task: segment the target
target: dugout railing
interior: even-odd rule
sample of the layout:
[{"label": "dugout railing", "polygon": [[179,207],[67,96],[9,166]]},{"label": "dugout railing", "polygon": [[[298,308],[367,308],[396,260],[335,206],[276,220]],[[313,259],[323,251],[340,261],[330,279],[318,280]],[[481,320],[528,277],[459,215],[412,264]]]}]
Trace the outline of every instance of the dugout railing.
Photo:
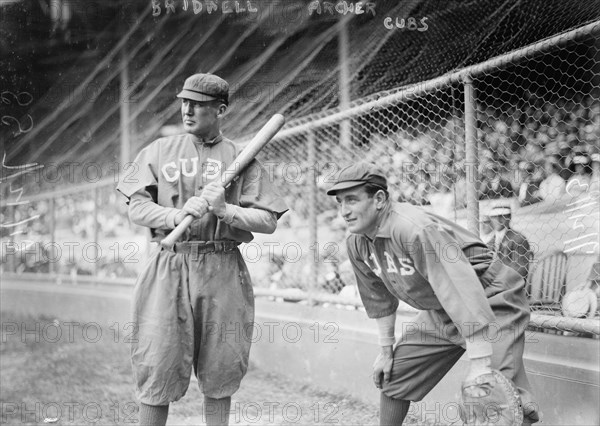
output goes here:
[{"label": "dugout railing", "polygon": [[[481,220],[492,205],[509,202],[513,211],[513,227],[529,239],[534,254],[530,270],[548,253],[559,249],[569,256],[566,292],[586,282],[598,252],[598,180],[600,127],[600,23],[596,22],[478,64],[430,80],[350,102],[345,106],[291,121],[260,155],[272,180],[281,190],[292,211],[284,216],[275,236],[258,236],[255,242],[242,248],[255,278],[256,294],[286,301],[360,307],[360,302],[352,288],[352,277],[344,267],[343,225],[337,217],[335,202],[323,193],[341,167],[355,160],[376,161],[389,176],[392,198],[423,205],[480,233]],[[114,190],[117,176],[113,176],[34,195],[23,193],[20,202],[3,205],[2,272],[28,279],[49,279],[80,284],[100,281],[131,286],[148,247],[146,231],[129,224],[123,198]],[[532,325],[546,329],[600,335],[598,313],[577,319],[543,307],[533,312]],[[552,163],[566,187],[557,194],[540,194],[541,184],[551,173]],[[492,188],[502,182],[510,183],[511,194],[482,195],[487,180]],[[41,172],[38,179],[49,179]]]}]

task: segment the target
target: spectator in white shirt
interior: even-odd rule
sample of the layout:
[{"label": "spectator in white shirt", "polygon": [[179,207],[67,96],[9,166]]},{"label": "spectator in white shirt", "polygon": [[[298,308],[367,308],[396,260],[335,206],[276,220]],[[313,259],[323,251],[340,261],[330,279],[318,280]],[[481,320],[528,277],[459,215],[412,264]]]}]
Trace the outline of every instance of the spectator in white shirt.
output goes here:
[{"label": "spectator in white shirt", "polygon": [[538,193],[541,198],[545,200],[554,200],[561,197],[565,192],[566,182],[560,175],[561,167],[557,160],[553,158],[548,158],[545,165],[547,176],[540,184],[540,188]]}]

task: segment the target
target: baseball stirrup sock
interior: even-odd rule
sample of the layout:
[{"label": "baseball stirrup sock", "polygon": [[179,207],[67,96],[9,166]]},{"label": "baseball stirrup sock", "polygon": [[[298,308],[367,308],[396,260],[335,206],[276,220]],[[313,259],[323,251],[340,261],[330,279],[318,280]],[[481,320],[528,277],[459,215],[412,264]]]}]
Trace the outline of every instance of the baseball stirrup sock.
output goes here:
[{"label": "baseball stirrup sock", "polygon": [[398,399],[394,399],[387,396],[381,391],[380,402],[380,426],[398,426],[402,425],[403,421],[407,414],[410,406],[410,401]]},{"label": "baseball stirrup sock", "polygon": [[204,401],[205,418],[207,426],[221,426],[229,424],[229,417],[231,401],[231,397],[216,399],[205,396]]},{"label": "baseball stirrup sock", "polygon": [[156,406],[148,405],[141,403],[139,415],[140,415],[140,420],[139,424],[142,426],[165,426],[168,417],[169,405],[160,406]]}]

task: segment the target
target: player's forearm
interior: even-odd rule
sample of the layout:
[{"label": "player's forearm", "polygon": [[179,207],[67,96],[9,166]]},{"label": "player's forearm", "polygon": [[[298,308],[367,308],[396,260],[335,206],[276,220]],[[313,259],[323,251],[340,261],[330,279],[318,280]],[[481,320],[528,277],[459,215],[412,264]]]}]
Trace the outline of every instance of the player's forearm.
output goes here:
[{"label": "player's forearm", "polygon": [[381,346],[380,352],[381,356],[385,357],[386,358],[393,358],[393,356],[394,352],[392,344],[387,346]]},{"label": "player's forearm", "polygon": [[138,225],[156,229],[173,229],[175,226],[175,220],[176,214],[181,210],[174,208],[163,207],[153,202],[149,196],[147,197],[142,194],[136,193],[131,197],[129,205],[129,217],[132,222]]},{"label": "player's forearm", "polygon": [[254,232],[270,234],[275,231],[277,224],[277,219],[275,213],[261,209],[251,208],[245,208],[235,205],[227,204],[225,214],[220,220],[233,227],[251,232]]},{"label": "player's forearm", "polygon": [[489,357],[492,355],[493,351],[491,343],[489,340],[488,326],[487,325],[483,328],[469,335],[465,336],[466,333],[463,330],[463,337],[465,337],[467,355],[471,360],[481,358]]},{"label": "player's forearm", "polygon": [[383,317],[376,319],[378,330],[378,334],[379,344],[382,348],[387,347],[391,347],[395,342],[395,329],[396,315],[394,312],[393,314]]},{"label": "player's forearm", "polygon": [[470,363],[469,370],[466,377],[465,376],[465,381],[469,381],[474,380],[479,376],[485,374],[490,373],[491,369],[491,356],[478,358],[470,359]]}]

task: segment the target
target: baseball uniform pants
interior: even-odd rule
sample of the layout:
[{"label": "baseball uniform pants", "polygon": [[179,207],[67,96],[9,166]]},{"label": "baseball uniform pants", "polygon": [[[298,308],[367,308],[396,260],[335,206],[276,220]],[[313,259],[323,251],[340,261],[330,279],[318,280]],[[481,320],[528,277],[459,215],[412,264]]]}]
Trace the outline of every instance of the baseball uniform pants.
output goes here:
[{"label": "baseball uniform pants", "polygon": [[206,254],[190,253],[177,254],[163,249],[157,249],[148,263],[146,269],[139,277],[135,287],[133,301],[133,320],[137,327],[131,350],[133,371],[139,400],[147,405],[165,405],[181,398],[187,391],[193,366],[201,389],[205,396],[218,399],[230,396],[238,389],[247,369],[254,321],[254,300],[250,277],[239,250],[215,252]]}]

